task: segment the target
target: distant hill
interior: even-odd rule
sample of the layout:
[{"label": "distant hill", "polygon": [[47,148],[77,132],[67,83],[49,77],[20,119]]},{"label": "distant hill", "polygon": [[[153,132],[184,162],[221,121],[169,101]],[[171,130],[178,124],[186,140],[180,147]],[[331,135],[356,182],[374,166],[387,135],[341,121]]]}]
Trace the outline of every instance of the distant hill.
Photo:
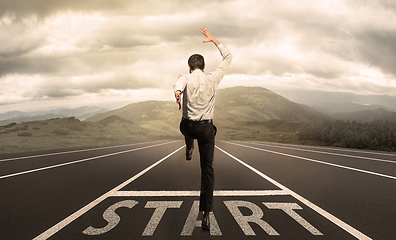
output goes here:
[{"label": "distant hill", "polygon": [[385,107],[380,105],[364,104],[348,101],[344,102],[338,103],[324,103],[319,106],[313,106],[312,108],[316,110],[324,113],[330,116],[333,116],[333,114],[344,113],[350,113],[359,111],[370,110],[376,110],[380,108],[385,109],[389,111],[394,112],[395,110],[391,108]]},{"label": "distant hill", "polygon": [[137,124],[142,128],[156,132],[161,135],[172,135],[178,133],[178,125],[180,121],[181,117],[181,111],[179,111],[176,103],[169,101],[147,101],[145,102],[133,103],[118,109],[94,115],[85,121],[98,122],[112,115],[118,116],[126,120]]},{"label": "distant hill", "polygon": [[50,119],[55,118],[62,118],[74,116],[78,119],[83,120],[98,113],[108,111],[109,109],[101,107],[95,106],[83,106],[83,107],[72,109],[64,108],[49,110],[43,110],[34,112],[30,112],[12,111],[0,114],[0,126],[8,124],[14,122],[18,123],[32,121],[37,121]]},{"label": "distant hill", "polygon": [[378,109],[370,110],[366,110],[351,112],[334,113],[334,114],[330,115],[335,119],[346,121],[348,120],[352,121],[354,120],[362,122],[370,122],[378,120],[381,120],[396,121],[396,112],[390,111],[386,109],[382,108],[376,108]]},{"label": "distant hill", "polygon": [[349,93],[341,92],[312,91],[307,90],[299,91],[291,91],[286,90],[277,92],[281,95],[294,102],[307,105],[314,108],[318,110],[320,108],[322,113],[336,112],[340,112],[368,110],[375,110],[373,109],[355,109],[343,110],[344,106],[343,103],[353,103],[368,106],[379,106],[374,109],[381,108],[387,109],[392,111],[396,111],[396,96],[378,95],[361,95]]},{"label": "distant hill", "polygon": [[[258,135],[275,129],[279,130],[296,131],[301,127],[300,123],[329,120],[330,118],[324,114],[303,105],[294,103],[267,89],[258,87],[234,87],[232,88],[218,90],[216,97],[214,119],[215,123],[219,130],[219,134],[220,138],[227,139],[231,136],[239,137],[243,136],[250,137],[251,133]],[[182,116],[182,112],[178,110],[177,103],[170,101],[147,101],[145,102],[133,103],[121,108],[95,115],[85,121],[98,122],[110,116],[118,116],[126,120],[137,124],[141,127],[151,132],[164,136],[180,136],[179,125]],[[275,127],[274,123],[267,124],[270,120],[278,120]]]},{"label": "distant hill", "polygon": [[329,117],[307,106],[295,103],[267,89],[259,87],[234,87],[225,89],[219,90],[216,96],[216,110],[220,108],[242,120],[249,121],[267,121],[273,119],[300,122],[308,122],[329,120]]},{"label": "distant hill", "polygon": [[32,121],[20,123],[12,123],[4,126],[0,126],[0,154],[5,153],[35,151],[49,149],[94,146],[121,144],[136,142],[141,142],[162,139],[161,137],[146,130],[138,125],[121,118],[121,117],[112,115],[96,123],[81,121],[73,117],[65,118],[58,118],[41,121]]}]

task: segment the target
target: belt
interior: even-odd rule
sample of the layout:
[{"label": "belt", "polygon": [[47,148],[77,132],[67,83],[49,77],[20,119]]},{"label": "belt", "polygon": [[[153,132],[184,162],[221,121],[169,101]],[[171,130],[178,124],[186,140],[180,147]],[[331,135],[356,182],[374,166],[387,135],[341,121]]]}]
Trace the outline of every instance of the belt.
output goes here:
[{"label": "belt", "polygon": [[186,121],[190,123],[197,124],[209,123],[213,123],[213,120],[212,119],[200,120],[193,120],[185,118],[182,118],[183,121]]}]

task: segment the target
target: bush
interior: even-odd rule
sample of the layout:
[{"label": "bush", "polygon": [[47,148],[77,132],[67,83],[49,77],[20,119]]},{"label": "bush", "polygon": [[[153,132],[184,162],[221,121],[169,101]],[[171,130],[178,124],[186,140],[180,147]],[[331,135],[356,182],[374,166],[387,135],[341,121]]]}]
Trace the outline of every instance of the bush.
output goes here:
[{"label": "bush", "polygon": [[9,124],[5,126],[3,127],[5,128],[10,128],[18,124],[14,122]]},{"label": "bush", "polygon": [[71,125],[66,128],[73,130],[78,131],[80,131],[80,132],[84,130],[82,126],[75,124]]},{"label": "bush", "polygon": [[16,135],[26,137],[31,137],[32,135],[32,133],[30,132],[21,132]]},{"label": "bush", "polygon": [[54,133],[58,135],[69,135],[69,131],[66,129],[57,129],[53,131],[55,132]]},{"label": "bush", "polygon": [[349,148],[368,149],[377,150],[396,151],[396,146],[395,134],[396,132],[396,122],[384,121],[376,121],[369,123],[362,123],[355,121],[348,121],[346,122],[338,120],[333,122],[321,122],[309,124],[302,130],[298,134],[298,140],[305,140],[314,141],[322,145],[344,147]]}]

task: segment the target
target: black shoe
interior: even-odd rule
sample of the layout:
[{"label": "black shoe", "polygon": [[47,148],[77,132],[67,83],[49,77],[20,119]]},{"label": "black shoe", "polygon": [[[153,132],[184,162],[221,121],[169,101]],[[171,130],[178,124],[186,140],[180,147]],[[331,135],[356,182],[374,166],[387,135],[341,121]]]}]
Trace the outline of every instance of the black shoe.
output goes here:
[{"label": "black shoe", "polygon": [[189,150],[186,148],[186,160],[188,160],[188,161],[192,159],[192,156],[194,148],[193,148]]},{"label": "black shoe", "polygon": [[208,230],[210,229],[210,225],[209,212],[205,212],[203,217],[202,224],[202,229]]}]

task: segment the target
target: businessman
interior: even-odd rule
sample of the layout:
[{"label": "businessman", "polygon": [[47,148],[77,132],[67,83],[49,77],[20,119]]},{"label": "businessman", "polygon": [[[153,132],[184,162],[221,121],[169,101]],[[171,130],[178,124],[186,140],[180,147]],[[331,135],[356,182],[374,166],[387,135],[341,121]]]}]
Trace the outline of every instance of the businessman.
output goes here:
[{"label": "businessman", "polygon": [[199,30],[207,37],[202,43],[208,43],[212,42],[218,49],[223,59],[215,71],[208,73],[204,73],[205,65],[204,56],[197,54],[192,54],[188,60],[189,74],[180,76],[174,86],[174,92],[176,101],[179,105],[179,111],[182,107],[182,119],[180,125],[180,132],[185,136],[186,150],[186,159],[191,160],[194,147],[194,139],[197,139],[200,157],[201,175],[201,186],[199,210],[203,212],[202,229],[210,229],[209,214],[212,210],[214,182],[214,176],[213,163],[216,129],[213,123],[214,105],[217,88],[220,82],[223,78],[233,58],[229,50],[225,47],[214,37],[209,32],[204,26]]}]

